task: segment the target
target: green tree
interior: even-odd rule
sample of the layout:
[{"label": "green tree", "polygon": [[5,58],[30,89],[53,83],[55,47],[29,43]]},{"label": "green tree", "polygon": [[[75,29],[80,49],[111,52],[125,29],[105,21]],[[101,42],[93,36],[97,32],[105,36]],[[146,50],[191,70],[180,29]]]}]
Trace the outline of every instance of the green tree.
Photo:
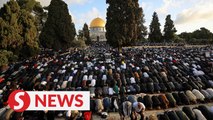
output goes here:
[{"label": "green tree", "polygon": [[133,44],[138,40],[136,39],[141,38],[141,33],[142,29],[140,27],[142,26],[140,26],[142,22],[142,8],[140,8],[138,4],[138,0],[124,0],[126,1],[120,0],[106,0],[106,3],[110,5],[109,6],[107,9],[107,16],[106,31],[106,35],[107,41],[111,46],[119,48],[119,49],[124,46],[128,46]]},{"label": "green tree", "polygon": [[194,37],[192,38],[201,39],[208,39],[208,40],[212,39],[212,33],[209,31],[211,30],[209,30],[204,27],[203,27],[198,30],[196,30],[194,31],[192,36]]},{"label": "green tree", "polygon": [[47,18],[47,11],[46,13],[41,5],[39,1],[38,3],[36,0],[16,0],[19,5],[21,9],[24,9],[34,15],[35,23],[38,33],[37,31],[37,39],[39,39],[39,36],[43,27],[44,27],[44,24]]},{"label": "green tree", "polygon": [[140,41],[146,40],[145,39],[145,38],[147,35],[147,27],[143,24],[145,24],[145,21],[144,16],[145,16],[143,12],[143,9],[139,7],[139,5],[138,0],[135,0],[135,4],[137,5],[135,12],[136,12],[136,20],[138,24],[137,25],[138,29],[137,27],[138,34],[138,38],[136,38]]},{"label": "green tree", "polygon": [[77,47],[84,48],[86,47],[86,43],[85,42],[82,38],[77,38],[79,39],[75,40],[72,42],[73,46]]},{"label": "green tree", "polygon": [[[43,8],[40,3],[41,2],[39,2],[35,0],[16,0],[20,7],[20,8],[25,10],[29,12],[33,15],[34,19],[34,23],[36,27],[37,31],[36,39],[38,40],[39,38],[39,36],[43,27],[44,27],[44,24],[47,18],[47,12],[45,12]],[[26,49],[28,49],[26,46],[25,49],[28,55],[29,54],[31,53],[28,53]]]},{"label": "green tree", "polygon": [[185,43],[185,40],[179,36],[175,34],[174,37],[173,42],[176,43],[183,43],[181,44]]},{"label": "green tree", "polygon": [[13,0],[11,0],[5,4],[4,5],[0,10],[0,49],[2,50],[7,49],[5,50],[11,51],[16,55],[18,55],[20,57],[28,57],[33,55],[37,53],[39,49],[38,45],[38,41],[36,38],[37,34],[37,30],[35,24],[34,18],[29,12],[24,9],[21,9],[17,2]]},{"label": "green tree", "polygon": [[192,39],[192,33],[183,32],[177,36],[181,37],[179,38],[182,38],[185,42],[190,43]]},{"label": "green tree", "polygon": [[149,40],[152,42],[162,42],[162,35],[160,27],[160,25],[157,13],[155,12],[154,11],[153,16],[150,26]]},{"label": "green tree", "polygon": [[88,25],[85,23],[83,27],[83,37],[86,38],[85,42],[87,45],[92,43],[91,42],[91,41],[89,29]]},{"label": "green tree", "polygon": [[25,9],[26,11],[33,12],[43,12],[43,9],[39,2],[38,2],[34,0],[16,0],[19,5],[21,8],[21,9]]},{"label": "green tree", "polygon": [[[75,37],[77,33],[76,32],[75,25],[72,21],[71,26],[71,29],[73,37],[75,38]],[[71,19],[72,20],[72,16]]]},{"label": "green tree", "polygon": [[211,30],[209,30],[204,27],[200,28],[199,30],[195,30],[192,34],[192,37],[198,41],[198,42],[203,43],[210,43],[212,40],[212,33],[209,31]]},{"label": "green tree", "polygon": [[84,35],[83,34],[83,30],[79,30],[78,33],[78,38],[79,38],[83,39]]},{"label": "green tree", "polygon": [[40,36],[40,42],[44,48],[61,49],[66,49],[70,47],[72,47],[71,46],[76,34],[74,23],[72,23],[72,19],[70,15],[69,14],[67,5],[64,1],[60,0],[52,0],[48,8],[48,17],[44,27]]},{"label": "green tree", "polygon": [[17,56],[13,54],[13,52],[5,50],[0,50],[0,67],[4,65],[6,65],[10,62],[14,62],[17,58]]},{"label": "green tree", "polygon": [[171,19],[171,15],[167,15],[166,19],[164,20],[166,21],[164,27],[164,40],[166,40],[166,42],[170,42],[174,41],[175,35],[175,34],[177,31],[174,25],[173,19],[172,21]]},{"label": "green tree", "polygon": [[193,33],[188,32],[190,33],[184,32],[179,35],[179,36],[184,39],[187,43],[191,43],[195,44],[196,42],[196,44],[211,43],[213,39],[212,40],[213,34],[210,30],[209,30],[203,27],[199,29],[192,32]]}]

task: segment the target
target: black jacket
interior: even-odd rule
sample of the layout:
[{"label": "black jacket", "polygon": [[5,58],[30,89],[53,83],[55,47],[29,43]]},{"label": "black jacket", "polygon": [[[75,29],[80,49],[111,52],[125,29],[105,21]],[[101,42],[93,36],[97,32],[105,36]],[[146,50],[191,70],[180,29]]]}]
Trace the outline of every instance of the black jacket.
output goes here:
[{"label": "black jacket", "polygon": [[189,105],[190,104],[190,100],[188,98],[185,93],[181,92],[178,94],[180,98],[182,103],[186,105]]},{"label": "black jacket", "polygon": [[181,110],[177,110],[179,111],[176,111],[176,113],[180,119],[181,120],[190,120],[188,116]]},{"label": "black jacket", "polygon": [[166,96],[169,101],[170,108],[171,107],[175,107],[176,105],[176,101],[172,95],[171,93],[167,93]]},{"label": "black jacket", "polygon": [[195,114],[190,107],[183,107],[182,110],[190,119],[191,120],[196,120],[196,115]]},{"label": "black jacket", "polygon": [[158,96],[152,96],[153,106],[155,108],[162,106],[161,105],[161,103],[159,99],[158,100]]},{"label": "black jacket", "polygon": [[170,119],[171,120],[181,120],[176,113],[177,112],[171,111],[167,112],[166,113]]},{"label": "black jacket", "polygon": [[156,117],[158,117],[158,120],[170,120],[167,114],[160,114]]},{"label": "black jacket", "polygon": [[178,94],[179,93],[172,93],[172,94],[176,101],[177,105],[182,105],[181,99]]},{"label": "black jacket", "polygon": [[208,120],[212,120],[213,118],[213,113],[210,112],[206,106],[202,105],[198,107],[198,108],[206,118]]},{"label": "black jacket", "polygon": [[161,92],[167,92],[167,88],[164,83],[160,83],[159,85],[161,88]]},{"label": "black jacket", "polygon": [[153,102],[150,96],[149,95],[145,95],[147,96],[144,96],[144,105],[145,105],[147,109],[152,109],[153,107]]}]

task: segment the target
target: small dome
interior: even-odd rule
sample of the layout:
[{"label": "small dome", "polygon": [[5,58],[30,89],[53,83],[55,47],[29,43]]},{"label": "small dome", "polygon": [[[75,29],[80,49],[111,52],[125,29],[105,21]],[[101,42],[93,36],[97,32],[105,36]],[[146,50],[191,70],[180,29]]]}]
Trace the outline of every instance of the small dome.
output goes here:
[{"label": "small dome", "polygon": [[91,23],[90,24],[91,29],[92,28],[97,27],[97,28],[101,28],[105,27],[105,21],[102,19],[98,17],[98,18],[93,19]]}]

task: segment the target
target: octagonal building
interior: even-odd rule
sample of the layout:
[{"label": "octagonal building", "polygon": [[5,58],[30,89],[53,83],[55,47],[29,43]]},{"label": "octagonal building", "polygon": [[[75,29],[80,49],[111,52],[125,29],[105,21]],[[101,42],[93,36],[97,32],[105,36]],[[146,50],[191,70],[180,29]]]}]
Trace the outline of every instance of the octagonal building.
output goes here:
[{"label": "octagonal building", "polygon": [[90,24],[90,37],[92,40],[93,41],[106,41],[105,32],[106,32],[105,29],[105,21],[102,19],[98,17],[94,19],[93,19]]}]

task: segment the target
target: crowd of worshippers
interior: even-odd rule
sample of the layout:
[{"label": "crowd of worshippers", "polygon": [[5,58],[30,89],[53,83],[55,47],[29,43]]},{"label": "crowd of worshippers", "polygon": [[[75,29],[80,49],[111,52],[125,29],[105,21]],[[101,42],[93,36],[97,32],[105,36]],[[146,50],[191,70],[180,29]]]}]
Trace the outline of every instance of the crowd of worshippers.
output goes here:
[{"label": "crowd of worshippers", "polygon": [[[211,53],[207,57],[205,54],[206,51],[212,51],[213,47],[191,48],[180,47],[170,48],[166,47],[158,48],[126,48],[119,52],[116,50],[101,44],[95,44],[97,45],[81,50],[71,50],[63,54],[60,52],[44,51],[38,56],[16,63],[10,64],[8,69],[1,71],[0,78],[0,109],[0,119],[7,119],[5,118],[17,119],[21,117],[25,119],[37,119],[42,120],[46,118],[50,120],[54,119],[56,115],[59,117],[64,116],[68,119],[91,119],[92,113],[97,113],[104,117],[107,117],[107,112],[119,112],[122,119],[129,117],[134,120],[140,118],[145,119],[144,110],[166,109],[180,105],[186,105],[212,102],[213,98],[213,57]],[[28,111],[21,113],[16,113],[7,106],[8,95],[13,91],[18,89],[22,89],[28,91],[90,91],[90,95],[91,99],[90,104],[90,111]],[[208,113],[212,116],[212,111]],[[202,115],[208,119],[208,116]],[[168,113],[169,119],[171,115]]]},{"label": "crowd of worshippers", "polygon": [[[167,42],[160,43],[146,42],[138,42],[134,45],[139,46],[183,46],[187,44],[184,43],[165,43]],[[189,45],[188,43],[187,45]]]},{"label": "crowd of worshippers", "polygon": [[212,111],[213,107],[208,107],[204,105],[200,105],[196,107],[182,107],[182,109],[174,110],[172,110],[166,111],[157,115],[155,113],[148,116],[147,119],[152,120],[212,120],[213,116],[213,115]]}]

